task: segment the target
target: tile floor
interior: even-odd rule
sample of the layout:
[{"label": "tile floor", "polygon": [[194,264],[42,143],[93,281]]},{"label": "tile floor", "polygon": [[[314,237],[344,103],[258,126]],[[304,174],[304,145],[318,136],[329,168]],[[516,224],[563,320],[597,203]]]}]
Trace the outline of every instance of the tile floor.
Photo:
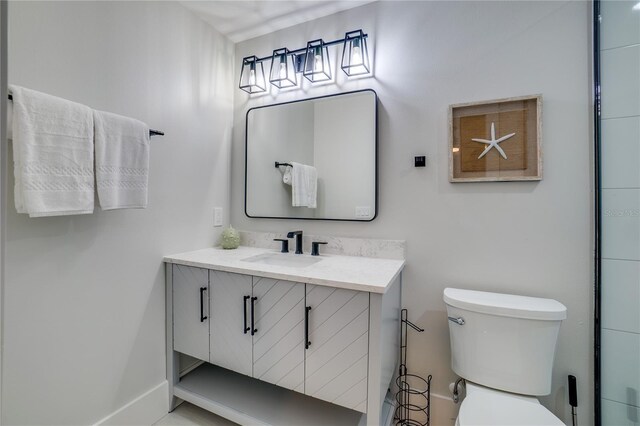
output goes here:
[{"label": "tile floor", "polygon": [[236,424],[221,417],[200,408],[184,401],[181,405],[176,408],[173,412],[168,414],[157,422],[154,426],[236,426]]}]

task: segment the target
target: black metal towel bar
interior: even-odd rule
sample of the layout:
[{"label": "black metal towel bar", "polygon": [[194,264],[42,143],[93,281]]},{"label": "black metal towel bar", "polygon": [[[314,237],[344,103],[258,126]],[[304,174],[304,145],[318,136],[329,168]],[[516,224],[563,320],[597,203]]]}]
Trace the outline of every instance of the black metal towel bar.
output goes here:
[{"label": "black metal towel bar", "polygon": [[275,168],[279,168],[281,166],[287,166],[292,167],[292,164],[288,163],[281,163],[276,161],[275,164]]},{"label": "black metal towel bar", "polygon": [[[149,130],[149,135],[152,136],[157,136],[155,135],[162,136],[166,134],[164,132],[152,129]],[[9,100],[13,101],[13,98],[11,94],[9,94],[8,97]]]}]

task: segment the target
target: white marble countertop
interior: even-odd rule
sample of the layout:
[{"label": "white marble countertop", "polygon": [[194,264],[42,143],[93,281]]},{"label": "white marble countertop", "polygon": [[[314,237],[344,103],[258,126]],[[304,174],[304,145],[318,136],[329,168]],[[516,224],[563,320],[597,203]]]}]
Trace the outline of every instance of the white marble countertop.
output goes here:
[{"label": "white marble countertop", "polygon": [[280,256],[299,256],[312,257],[306,254],[298,255],[292,253],[280,254],[277,250],[242,246],[236,249],[226,250],[218,247],[165,256],[163,261],[170,263],[249,275],[300,282],[361,291],[383,294],[403,269],[405,261],[401,260],[322,254],[315,259],[322,259],[316,263],[302,267],[271,265],[261,263],[244,261],[248,258],[267,253],[273,253]]}]

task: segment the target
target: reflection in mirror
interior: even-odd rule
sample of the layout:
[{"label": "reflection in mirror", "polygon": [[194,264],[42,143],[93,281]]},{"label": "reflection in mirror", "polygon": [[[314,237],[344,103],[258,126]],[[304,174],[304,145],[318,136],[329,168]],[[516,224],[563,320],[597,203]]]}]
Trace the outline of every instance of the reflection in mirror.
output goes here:
[{"label": "reflection in mirror", "polygon": [[246,168],[245,211],[248,217],[320,219],[370,221],[375,217],[377,204],[376,145],[377,96],[371,89],[343,94],[254,108],[248,111],[246,131]]}]

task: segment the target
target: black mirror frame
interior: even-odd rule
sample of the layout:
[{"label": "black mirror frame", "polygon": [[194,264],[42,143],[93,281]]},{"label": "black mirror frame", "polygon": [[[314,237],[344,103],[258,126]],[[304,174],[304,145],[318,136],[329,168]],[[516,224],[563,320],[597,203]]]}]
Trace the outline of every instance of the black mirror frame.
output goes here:
[{"label": "black mirror frame", "polygon": [[[248,218],[263,219],[282,219],[305,220],[342,221],[367,223],[372,221],[377,218],[379,206],[379,163],[378,159],[379,155],[378,128],[378,96],[375,90],[371,89],[363,89],[355,91],[337,93],[329,95],[302,99],[286,102],[264,105],[248,109],[245,116],[245,171],[244,176],[245,180],[244,189],[244,213]],[[315,218],[268,216],[253,216],[249,214],[247,210],[248,160],[248,123],[249,113],[254,110],[270,107],[333,97],[364,92],[370,92],[374,94],[375,107],[374,111],[375,131],[374,165],[375,173],[375,201],[374,199],[375,212],[372,218],[364,220],[352,219],[320,218]]]}]

